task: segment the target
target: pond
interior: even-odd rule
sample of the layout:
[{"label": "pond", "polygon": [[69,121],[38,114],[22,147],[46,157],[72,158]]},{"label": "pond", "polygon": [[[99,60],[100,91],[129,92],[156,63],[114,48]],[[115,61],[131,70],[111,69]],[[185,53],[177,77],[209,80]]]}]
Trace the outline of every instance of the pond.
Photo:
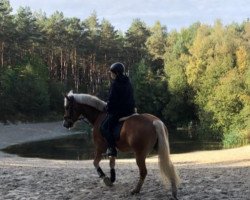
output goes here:
[{"label": "pond", "polygon": [[[1,150],[6,153],[15,154],[22,157],[33,157],[51,159],[78,160],[86,160],[94,158],[94,147],[92,139],[92,135],[84,133],[80,133],[53,139],[24,143],[10,146]],[[175,141],[170,141],[170,145],[171,153],[182,153],[201,150],[207,150],[222,149],[222,145],[219,143],[200,143],[191,140],[189,141],[173,140]],[[133,153],[126,153],[118,152],[118,158],[130,158],[134,157]],[[151,155],[156,155],[156,152],[152,151]]]}]

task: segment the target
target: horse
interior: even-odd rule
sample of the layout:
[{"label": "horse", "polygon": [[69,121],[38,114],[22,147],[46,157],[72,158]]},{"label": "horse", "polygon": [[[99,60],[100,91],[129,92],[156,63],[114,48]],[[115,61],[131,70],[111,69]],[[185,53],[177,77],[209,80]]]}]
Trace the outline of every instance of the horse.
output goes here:
[{"label": "horse", "polygon": [[[170,151],[168,137],[168,130],[162,121],[158,118],[150,114],[138,114],[125,118],[120,133],[120,137],[116,144],[117,149],[122,152],[134,152],[135,157],[139,170],[139,179],[136,186],[131,192],[131,194],[139,193],[143,184],[147,174],[147,170],[145,161],[148,154],[155,148],[158,150],[159,165],[161,176],[166,187],[168,189],[171,182],[172,192],[172,197],[177,200],[177,187],[180,181],[179,177],[175,168],[170,159]],[[99,164],[103,156],[107,149],[107,143],[100,130],[101,125],[107,114],[105,110],[107,103],[95,96],[87,94],[78,94],[71,91],[68,94],[64,95],[64,109],[65,109],[63,126],[67,128],[71,128],[81,115],[82,116],[87,119],[89,123],[93,126],[93,131],[92,131],[95,149],[95,155],[93,164],[96,169],[99,176],[107,186],[112,186],[116,179],[115,168],[115,157],[110,157],[110,177],[107,177],[105,173],[102,170]]]}]

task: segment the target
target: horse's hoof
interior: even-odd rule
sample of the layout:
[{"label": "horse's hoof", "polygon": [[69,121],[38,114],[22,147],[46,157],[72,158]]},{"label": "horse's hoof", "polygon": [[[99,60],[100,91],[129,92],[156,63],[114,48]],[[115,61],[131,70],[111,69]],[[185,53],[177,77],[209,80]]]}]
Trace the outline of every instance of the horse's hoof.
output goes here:
[{"label": "horse's hoof", "polygon": [[140,191],[135,189],[131,191],[131,195],[134,195],[139,193]]},{"label": "horse's hoof", "polygon": [[173,196],[169,199],[172,200],[178,200],[177,196]]},{"label": "horse's hoof", "polygon": [[172,198],[170,199],[177,200],[178,200],[177,196],[177,192],[175,191],[173,191],[172,194]]},{"label": "horse's hoof", "polygon": [[113,185],[109,177],[105,177],[104,176],[103,181],[107,187],[108,185],[109,187]]}]

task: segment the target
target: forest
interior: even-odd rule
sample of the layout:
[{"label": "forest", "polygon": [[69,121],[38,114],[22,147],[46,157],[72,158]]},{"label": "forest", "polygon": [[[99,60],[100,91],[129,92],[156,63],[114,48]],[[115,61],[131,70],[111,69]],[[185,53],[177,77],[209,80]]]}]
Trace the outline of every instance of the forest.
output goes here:
[{"label": "forest", "polygon": [[220,20],[216,20],[212,26],[198,22],[179,30],[168,31],[166,26],[157,21],[153,26],[149,26],[139,19],[134,19],[131,25],[126,32],[119,31],[106,19],[99,20],[95,11],[86,19],[71,18],[65,17],[63,13],[58,11],[49,16],[42,12],[32,12],[29,7],[20,7],[14,15],[9,0],[0,0],[0,121],[29,121],[55,118],[63,114],[63,99],[62,94],[72,89],[76,92],[95,95],[102,99],[107,100],[110,79],[108,71],[111,64],[118,61],[123,63],[126,67],[126,72],[131,79],[134,87],[137,108],[140,113],[148,112],[159,117],[171,128],[185,127],[194,130],[194,137],[201,140],[218,141],[222,142],[225,147],[239,146],[250,141],[250,21],[247,19],[241,23],[232,23],[228,25],[223,25]]}]

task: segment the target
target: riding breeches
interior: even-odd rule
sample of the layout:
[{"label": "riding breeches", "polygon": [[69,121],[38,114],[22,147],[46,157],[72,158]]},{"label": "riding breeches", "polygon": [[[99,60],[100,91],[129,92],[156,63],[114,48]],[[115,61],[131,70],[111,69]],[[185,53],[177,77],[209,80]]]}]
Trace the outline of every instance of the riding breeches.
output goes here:
[{"label": "riding breeches", "polygon": [[114,115],[112,115],[108,114],[102,123],[101,128],[101,132],[103,136],[104,136],[107,141],[108,145],[108,149],[109,147],[114,148],[115,146],[115,139],[113,135],[113,132],[116,125],[118,124],[119,118]]}]

